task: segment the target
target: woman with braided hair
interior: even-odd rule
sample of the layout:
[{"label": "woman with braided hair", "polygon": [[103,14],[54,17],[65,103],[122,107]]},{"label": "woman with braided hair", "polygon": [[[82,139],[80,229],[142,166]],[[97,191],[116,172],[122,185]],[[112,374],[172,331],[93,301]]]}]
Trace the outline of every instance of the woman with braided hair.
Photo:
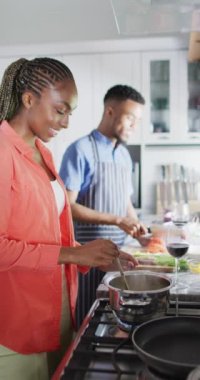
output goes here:
[{"label": "woman with braided hair", "polygon": [[[103,267],[111,265],[119,253],[126,264],[132,259],[132,266],[136,262],[123,252],[119,252],[117,246],[109,240],[98,239],[81,246],[75,243],[70,208],[64,186],[54,167],[51,154],[42,142],[47,142],[63,128],[67,128],[69,116],[77,105],[77,89],[72,73],[62,62],[49,58],[36,58],[32,60],[20,59],[10,65],[5,72],[0,89],[0,248],[0,288],[1,296],[0,327],[0,380],[46,380],[54,370],[64,351],[69,344],[72,337],[77,290],[77,271],[86,272],[91,267]],[[47,355],[49,366],[48,374]]]}]

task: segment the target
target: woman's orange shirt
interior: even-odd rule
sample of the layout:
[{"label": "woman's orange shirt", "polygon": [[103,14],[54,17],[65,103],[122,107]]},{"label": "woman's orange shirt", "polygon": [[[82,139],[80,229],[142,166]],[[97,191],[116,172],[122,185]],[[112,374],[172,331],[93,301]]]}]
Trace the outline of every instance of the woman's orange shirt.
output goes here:
[{"label": "woman's orange shirt", "polygon": [[[59,219],[53,191],[48,177],[45,171],[32,159],[33,151],[5,120],[0,126],[0,290],[1,296],[0,305],[0,344],[20,353],[26,354],[36,352],[42,352],[54,350],[59,346],[60,332],[61,300],[61,268],[57,263],[61,245],[68,246],[75,246],[70,207],[66,196],[66,205]],[[74,315],[77,292],[77,265],[66,265],[65,269],[72,317],[74,321]],[[50,152],[38,139],[36,142],[46,164],[54,174],[65,192],[64,185],[55,170]],[[86,268],[79,268],[84,272]]]}]

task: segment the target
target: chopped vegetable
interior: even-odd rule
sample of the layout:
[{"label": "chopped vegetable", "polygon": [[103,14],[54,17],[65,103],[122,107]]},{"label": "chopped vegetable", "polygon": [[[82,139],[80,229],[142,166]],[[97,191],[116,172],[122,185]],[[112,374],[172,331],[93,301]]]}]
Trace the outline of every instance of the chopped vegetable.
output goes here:
[{"label": "chopped vegetable", "polygon": [[164,243],[161,238],[153,236],[150,240],[146,247],[149,252],[154,253],[162,253],[160,252],[166,253],[167,251]]},{"label": "chopped vegetable", "polygon": [[[145,265],[145,261],[147,265],[148,264],[162,266],[175,267],[175,258],[168,254],[167,253],[153,254],[149,252],[145,252],[137,251],[132,253],[134,257],[138,259],[140,263]],[[179,267],[180,271],[185,271],[189,268],[187,260],[182,258],[182,259],[179,260]]]},{"label": "chopped vegetable", "polygon": [[172,256],[168,255],[164,255],[165,254],[155,257],[155,264],[158,265],[170,266],[174,267],[175,265],[175,260]]}]

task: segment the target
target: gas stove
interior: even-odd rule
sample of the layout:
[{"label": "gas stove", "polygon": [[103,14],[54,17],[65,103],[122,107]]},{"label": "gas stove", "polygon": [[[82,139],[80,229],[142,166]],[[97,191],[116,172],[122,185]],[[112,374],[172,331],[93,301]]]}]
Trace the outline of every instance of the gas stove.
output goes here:
[{"label": "gas stove", "polygon": [[[118,325],[110,307],[108,299],[97,299],[94,303],[88,314],[83,322],[81,327],[74,342],[66,354],[56,374],[52,380],[137,380],[175,380],[157,373],[146,367],[139,357],[134,349],[131,338],[134,325],[131,332],[123,331]],[[179,315],[184,316],[200,316],[200,302],[186,302],[182,301],[179,305]],[[175,302],[171,301],[166,315],[171,316],[175,316]]]}]

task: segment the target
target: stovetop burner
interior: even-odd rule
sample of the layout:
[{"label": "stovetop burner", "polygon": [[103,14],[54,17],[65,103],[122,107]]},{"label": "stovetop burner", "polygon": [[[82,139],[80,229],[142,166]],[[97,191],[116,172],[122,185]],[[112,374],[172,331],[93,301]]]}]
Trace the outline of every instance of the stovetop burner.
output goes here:
[{"label": "stovetop burner", "polygon": [[[170,379],[169,376],[167,378],[149,368],[146,368],[134,349],[131,338],[132,332],[123,331],[116,323],[115,316],[110,308],[108,299],[97,299],[90,312],[84,321],[72,348],[60,379],[65,380],[178,380],[176,379]],[[185,303],[179,304],[179,315],[191,315],[200,316],[200,303]],[[172,316],[175,315],[175,307],[173,301],[166,315]]]}]

